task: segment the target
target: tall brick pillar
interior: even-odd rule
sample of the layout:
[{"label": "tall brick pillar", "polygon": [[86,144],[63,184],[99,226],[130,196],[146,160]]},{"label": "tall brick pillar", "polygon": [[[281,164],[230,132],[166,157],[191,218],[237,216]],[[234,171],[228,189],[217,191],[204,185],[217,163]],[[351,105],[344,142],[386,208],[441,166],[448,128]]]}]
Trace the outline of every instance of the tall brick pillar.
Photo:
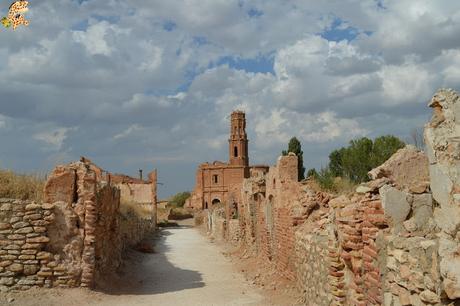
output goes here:
[{"label": "tall brick pillar", "polygon": [[249,165],[248,150],[248,141],[246,131],[245,132],[246,124],[245,113],[241,111],[234,111],[231,115],[231,126],[229,142],[229,163],[232,165],[247,166]]}]

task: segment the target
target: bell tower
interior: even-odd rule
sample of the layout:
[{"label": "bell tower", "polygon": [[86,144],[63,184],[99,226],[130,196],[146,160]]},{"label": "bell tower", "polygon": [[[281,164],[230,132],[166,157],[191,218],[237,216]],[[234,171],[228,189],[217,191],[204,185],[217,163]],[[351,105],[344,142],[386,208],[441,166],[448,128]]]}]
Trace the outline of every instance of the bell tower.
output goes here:
[{"label": "bell tower", "polygon": [[248,149],[248,141],[246,131],[245,132],[246,124],[245,113],[241,111],[234,111],[231,115],[231,126],[229,142],[229,161],[230,165],[249,166]]}]

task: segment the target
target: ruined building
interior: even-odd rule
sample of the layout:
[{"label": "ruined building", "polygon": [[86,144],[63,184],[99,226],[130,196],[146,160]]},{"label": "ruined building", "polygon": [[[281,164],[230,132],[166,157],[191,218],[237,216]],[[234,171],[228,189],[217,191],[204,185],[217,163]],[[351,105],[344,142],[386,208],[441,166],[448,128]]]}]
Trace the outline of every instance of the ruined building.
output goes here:
[{"label": "ruined building", "polygon": [[357,306],[444,305],[453,306],[460,305],[460,131],[458,122],[460,118],[460,95],[453,90],[441,89],[433,97],[429,104],[433,111],[433,117],[425,127],[424,137],[426,146],[425,153],[412,146],[402,148],[383,164],[369,172],[370,181],[357,186],[354,192],[343,194],[330,193],[318,188],[312,180],[297,181],[297,157],[292,154],[279,157],[277,163],[266,172],[252,170],[250,177],[244,179],[239,191],[238,215],[225,214],[224,207],[201,212],[205,228],[212,237],[229,241],[239,248],[245,256],[253,257],[260,266],[274,270],[276,274],[295,281],[306,306],[350,305]]},{"label": "ruined building", "polygon": [[196,209],[207,209],[214,205],[221,203],[227,203],[236,206],[239,201],[240,196],[239,192],[232,192],[232,190],[240,190],[242,185],[243,179],[249,177],[251,169],[263,169],[268,170],[267,166],[257,166],[249,167],[248,144],[248,140],[246,132],[246,122],[245,113],[241,111],[234,111],[231,115],[230,133],[229,142],[229,159],[228,163],[217,161],[210,163],[204,163],[199,166],[196,175],[196,184],[189,203],[189,207]]}]

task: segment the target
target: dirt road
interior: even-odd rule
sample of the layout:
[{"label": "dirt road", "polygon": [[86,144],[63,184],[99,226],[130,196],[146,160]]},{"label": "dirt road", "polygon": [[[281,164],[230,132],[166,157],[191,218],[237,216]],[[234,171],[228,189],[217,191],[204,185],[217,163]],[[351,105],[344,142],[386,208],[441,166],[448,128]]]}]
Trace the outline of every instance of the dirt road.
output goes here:
[{"label": "dirt road", "polygon": [[145,254],[134,251],[130,252],[127,262],[121,277],[113,280],[109,289],[99,292],[93,292],[81,289],[36,289],[18,293],[1,294],[0,304],[29,306],[34,305],[61,305],[65,306],[98,305],[114,306],[119,305],[172,305],[176,306],[233,305],[273,305],[264,297],[264,293],[247,282],[242,274],[238,273],[230,261],[220,251],[218,247],[211,243],[194,228],[187,226],[180,227],[164,229],[155,240],[155,254]]}]

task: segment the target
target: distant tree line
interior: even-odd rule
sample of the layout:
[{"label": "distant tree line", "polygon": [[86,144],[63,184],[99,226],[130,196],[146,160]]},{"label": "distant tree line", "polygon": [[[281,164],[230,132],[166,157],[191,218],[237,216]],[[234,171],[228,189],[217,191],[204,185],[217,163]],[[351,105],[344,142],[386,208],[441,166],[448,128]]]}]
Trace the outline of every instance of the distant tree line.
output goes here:
[{"label": "distant tree line", "polygon": [[168,201],[168,205],[172,207],[183,207],[185,203],[186,200],[191,196],[190,192],[186,191],[184,192],[180,192],[171,197]]},{"label": "distant tree line", "polygon": [[329,155],[329,162],[327,166],[322,168],[318,171],[313,168],[307,171],[307,177],[314,177],[322,187],[326,189],[334,189],[335,179],[338,177],[346,179],[355,184],[361,183],[369,180],[368,172],[374,168],[382,164],[387,160],[399,149],[404,147],[405,143],[397,137],[390,135],[377,137],[373,140],[365,137],[350,141],[349,145],[333,151]]}]

